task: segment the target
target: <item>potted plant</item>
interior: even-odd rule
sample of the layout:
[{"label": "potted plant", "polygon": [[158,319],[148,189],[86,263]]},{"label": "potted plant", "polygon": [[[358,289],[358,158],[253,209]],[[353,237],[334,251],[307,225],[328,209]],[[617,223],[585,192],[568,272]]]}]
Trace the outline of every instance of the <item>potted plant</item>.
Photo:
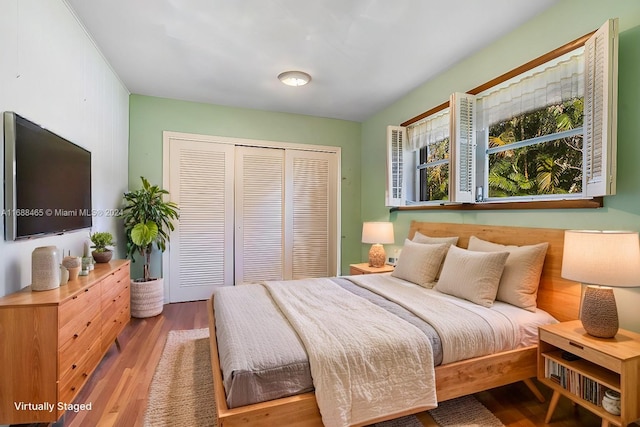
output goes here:
[{"label": "potted plant", "polygon": [[97,232],[90,235],[90,239],[93,244],[90,248],[94,248],[92,255],[96,263],[105,263],[110,261],[112,257],[112,251],[108,247],[115,245],[112,234],[109,232]]},{"label": "potted plant", "polygon": [[151,185],[147,179],[141,176],[142,188],[124,194],[124,205],[122,215],[127,241],[127,256],[135,261],[134,254],[138,253],[143,258],[143,278],[131,279],[131,316],[140,318],[156,316],[162,312],[164,301],[164,286],[162,277],[152,278],[150,274],[150,268],[151,254],[155,246],[161,251],[166,250],[166,244],[169,240],[169,234],[174,228],[172,221],[179,217],[177,204],[170,201],[165,201],[164,197],[169,192],[156,185]]}]

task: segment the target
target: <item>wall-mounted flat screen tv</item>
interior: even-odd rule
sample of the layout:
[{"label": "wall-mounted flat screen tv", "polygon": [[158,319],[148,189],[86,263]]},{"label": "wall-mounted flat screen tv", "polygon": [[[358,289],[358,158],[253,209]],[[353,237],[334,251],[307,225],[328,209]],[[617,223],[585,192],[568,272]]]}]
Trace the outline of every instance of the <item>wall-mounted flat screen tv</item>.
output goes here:
[{"label": "wall-mounted flat screen tv", "polygon": [[4,152],[5,156],[4,207],[5,240],[13,240],[62,233],[73,230],[88,228],[92,227],[91,160],[91,153],[87,150],[13,112],[4,112]]}]

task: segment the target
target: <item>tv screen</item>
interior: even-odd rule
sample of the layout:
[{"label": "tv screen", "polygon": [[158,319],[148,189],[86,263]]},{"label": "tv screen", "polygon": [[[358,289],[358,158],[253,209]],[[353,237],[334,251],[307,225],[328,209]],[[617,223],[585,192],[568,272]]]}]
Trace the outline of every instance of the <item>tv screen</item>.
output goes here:
[{"label": "tv screen", "polygon": [[92,227],[91,183],[91,152],[71,142],[12,112],[4,112],[5,182],[5,240],[11,240],[51,234]]}]

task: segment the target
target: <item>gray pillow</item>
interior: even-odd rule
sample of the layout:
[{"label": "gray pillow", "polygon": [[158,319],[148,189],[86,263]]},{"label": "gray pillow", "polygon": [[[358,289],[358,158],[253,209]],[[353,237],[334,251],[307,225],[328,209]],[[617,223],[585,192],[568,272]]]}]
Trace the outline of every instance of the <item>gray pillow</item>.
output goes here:
[{"label": "gray pillow", "polygon": [[450,244],[421,244],[405,239],[404,245],[396,266],[391,275],[398,278],[429,288],[433,287],[437,275]]},{"label": "gray pillow", "polygon": [[455,236],[451,237],[433,237],[427,236],[417,231],[416,231],[413,237],[412,241],[417,243],[432,244],[447,243],[451,245],[457,245],[459,237]]}]

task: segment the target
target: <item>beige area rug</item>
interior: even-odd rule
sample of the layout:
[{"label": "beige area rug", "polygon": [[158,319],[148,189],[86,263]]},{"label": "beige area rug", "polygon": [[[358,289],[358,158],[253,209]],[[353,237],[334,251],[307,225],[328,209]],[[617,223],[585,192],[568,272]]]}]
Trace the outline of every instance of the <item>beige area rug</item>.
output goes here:
[{"label": "beige area rug", "polygon": [[[194,330],[170,331],[162,354],[151,384],[144,425],[148,427],[181,426],[217,427],[216,415],[211,371],[208,328]],[[475,426],[480,427],[499,427],[504,425],[473,396],[468,396],[440,403],[439,407],[428,412],[441,427]],[[414,415],[376,424],[375,427],[422,427],[421,423]]]}]

